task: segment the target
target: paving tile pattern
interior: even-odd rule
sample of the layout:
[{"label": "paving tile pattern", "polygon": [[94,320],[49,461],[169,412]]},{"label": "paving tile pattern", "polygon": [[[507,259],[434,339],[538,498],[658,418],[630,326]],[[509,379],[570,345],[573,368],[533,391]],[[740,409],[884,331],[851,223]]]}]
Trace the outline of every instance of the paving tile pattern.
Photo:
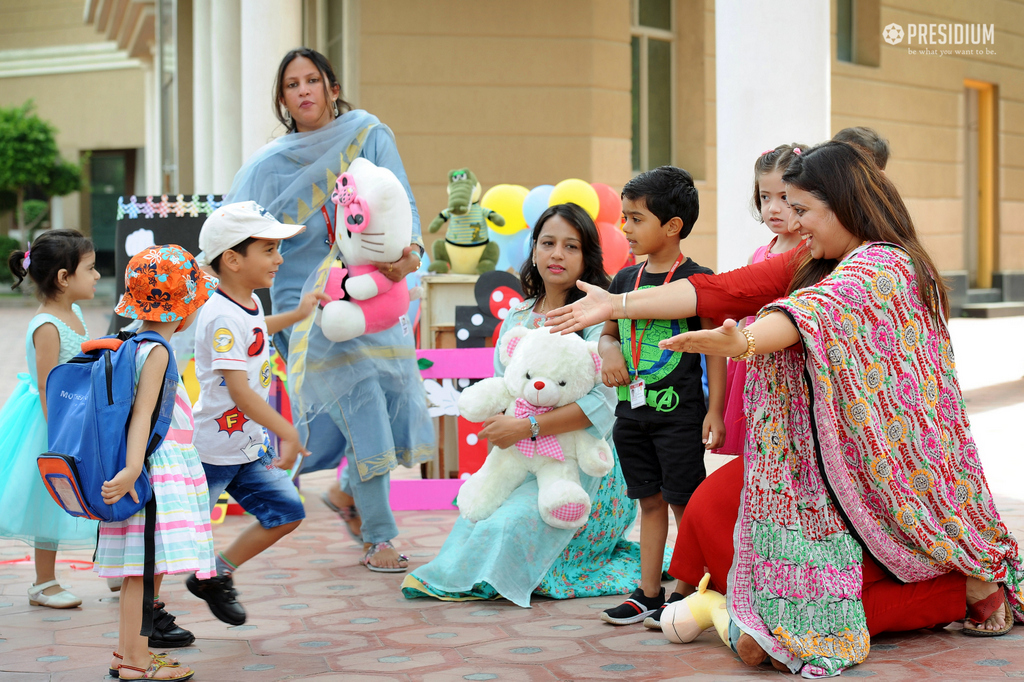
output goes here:
[{"label": "paving tile pattern", "polygon": [[[305,477],[308,520],[279,546],[241,568],[235,579],[249,617],[245,626],[230,627],[213,618],[204,603],[189,595],[180,578],[168,577],[161,595],[180,623],[196,633],[197,643],[175,654],[198,671],[196,679],[257,682],[304,678],[323,682],[371,680],[445,681],[452,680],[726,680],[781,676],[770,668],[748,669],[709,632],[685,647],[669,643],[660,632],[637,626],[614,628],[596,619],[600,610],[618,602],[612,597],[559,601],[538,599],[530,610],[503,601],[455,603],[406,599],[399,594],[400,575],[374,574],[358,564],[360,548],[348,540],[340,521],[319,502],[319,492],[331,481],[327,472]],[[34,573],[24,544],[0,540],[0,604],[0,681],[101,679],[116,641],[118,600],[94,574],[60,564],[60,578],[86,600],[81,608],[60,611],[28,606],[26,592]],[[917,632],[876,637],[869,660],[845,675],[883,680],[960,679],[982,680],[1024,676],[1024,627],[1007,637],[991,640],[964,638],[956,623],[942,632]],[[447,534],[456,512],[398,513],[400,549],[414,555],[412,566],[431,560],[436,550],[417,539]],[[249,522],[249,517],[231,517],[214,531],[221,547]],[[1024,529],[1024,504],[1002,499],[999,505],[1018,534]],[[58,558],[88,561],[88,552],[68,552]]]},{"label": "paving tile pattern", "polygon": [[[404,599],[398,589],[403,576],[372,573],[358,564],[362,549],[349,540],[340,521],[317,499],[333,475],[325,471],[302,478],[308,518],[294,534],[238,570],[235,581],[248,612],[247,624],[232,628],[212,618],[205,604],[188,594],[179,576],[166,579],[161,596],[181,624],[197,634],[195,645],[174,652],[183,662],[196,668],[196,680],[260,682],[303,678],[320,682],[500,680],[738,680],[785,677],[769,667],[747,668],[709,632],[686,646],[670,644],[661,633],[636,625],[616,629],[597,620],[599,611],[619,602],[616,596],[562,601],[536,600],[532,609],[521,609],[505,601],[455,603]],[[90,559],[89,552],[61,552],[59,568],[59,578],[85,600],[81,608],[60,611],[28,606],[26,591],[34,576],[28,546],[0,539],[0,682],[74,682],[103,679],[117,636],[117,599],[93,573],[73,567]],[[869,659],[843,676],[891,680],[993,680],[1024,677],[1024,628],[1018,627],[1008,636],[991,640],[963,637],[956,623],[939,632],[922,631],[875,637]],[[396,514],[401,533],[396,542],[416,566],[432,559],[454,522],[456,512],[404,512]],[[1015,384],[1021,373],[1014,373],[972,385],[967,396],[977,411],[1021,408],[1024,400]],[[1013,496],[997,495],[998,506],[1017,537],[1024,537],[1024,492]],[[16,371],[25,371],[21,352],[0,354],[0,400],[10,393]],[[214,529],[218,546],[225,546],[250,520],[233,516]],[[32,310],[0,308],[0,320],[10,329],[24,329]],[[988,451],[1006,460],[1021,452],[1018,434]],[[97,309],[85,310],[91,330],[102,331],[106,323]],[[711,457],[709,470],[724,460]],[[970,349],[957,347],[961,359]]]}]

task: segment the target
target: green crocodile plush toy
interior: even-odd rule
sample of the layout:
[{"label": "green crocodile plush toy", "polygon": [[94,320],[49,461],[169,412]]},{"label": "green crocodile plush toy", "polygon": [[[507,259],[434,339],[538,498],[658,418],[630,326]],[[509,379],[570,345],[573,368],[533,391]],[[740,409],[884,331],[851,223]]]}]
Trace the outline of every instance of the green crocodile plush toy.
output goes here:
[{"label": "green crocodile plush toy", "polygon": [[482,188],[475,175],[467,168],[449,171],[447,190],[449,198],[448,205],[429,225],[429,232],[435,233],[450,220],[444,239],[433,243],[433,259],[428,269],[432,272],[444,273],[475,274],[494,270],[500,253],[499,245],[489,240],[487,220],[491,220],[495,225],[502,226],[506,223],[501,215],[479,205]]}]

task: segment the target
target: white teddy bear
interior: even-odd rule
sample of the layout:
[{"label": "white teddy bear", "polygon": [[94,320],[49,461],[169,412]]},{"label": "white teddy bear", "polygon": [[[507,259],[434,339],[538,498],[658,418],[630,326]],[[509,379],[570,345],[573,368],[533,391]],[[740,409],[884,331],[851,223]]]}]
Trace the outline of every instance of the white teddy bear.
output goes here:
[{"label": "white teddy bear", "polygon": [[[579,470],[593,477],[604,477],[614,466],[611,448],[606,440],[593,438],[585,429],[556,435],[540,435],[535,439],[527,438],[508,448],[495,448],[490,451],[482,467],[465,482],[460,490],[457,503],[462,516],[472,521],[488,518],[525,479],[532,472],[538,481],[538,508],[543,521],[556,528],[573,529],[583,526],[590,514],[591,500],[580,484]],[[530,330],[516,326],[500,339],[498,350],[505,376],[486,379],[465,389],[457,403],[462,416],[475,423],[500,413],[519,418],[538,415],[577,401],[588,393],[600,379],[600,360],[596,343],[588,343],[577,335],[550,334],[546,328]]]}]

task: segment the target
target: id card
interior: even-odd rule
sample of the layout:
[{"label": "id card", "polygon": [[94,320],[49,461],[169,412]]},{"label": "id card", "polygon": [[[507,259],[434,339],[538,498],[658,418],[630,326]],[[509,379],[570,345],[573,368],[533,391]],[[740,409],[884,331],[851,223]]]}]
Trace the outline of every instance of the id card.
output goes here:
[{"label": "id card", "polygon": [[630,405],[632,409],[637,409],[646,405],[645,388],[645,382],[641,379],[635,379],[629,386]]},{"label": "id card", "polygon": [[408,315],[402,315],[399,319],[402,328],[402,332],[403,336],[408,336],[411,332],[411,326],[410,321]]}]

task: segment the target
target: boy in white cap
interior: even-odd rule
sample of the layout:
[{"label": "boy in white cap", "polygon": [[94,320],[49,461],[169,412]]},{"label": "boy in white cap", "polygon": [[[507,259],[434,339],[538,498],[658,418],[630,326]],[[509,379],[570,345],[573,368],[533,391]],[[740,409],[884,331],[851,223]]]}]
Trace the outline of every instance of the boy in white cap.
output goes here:
[{"label": "boy in white cap", "polygon": [[[243,531],[226,550],[216,553],[217,575],[204,581],[190,575],[185,584],[194,595],[206,601],[215,617],[232,625],[241,625],[247,617],[233,589],[232,571],[298,527],[305,515],[302,501],[287,471],[304,451],[294,426],[267,403],[270,381],[269,345],[272,335],[311,315],[324,294],[307,293],[295,310],[266,317],[254,289],[270,287],[283,259],[278,250],[279,241],[297,235],[305,226],[282,224],[255,202],[251,201],[222,205],[204,222],[199,239],[199,265],[211,267],[220,278],[219,286],[200,311],[196,323],[195,369],[201,392],[194,410],[195,425],[194,440],[205,470],[212,506],[225,490],[258,520]],[[280,452],[276,458],[267,438],[267,428],[279,437]]]}]

